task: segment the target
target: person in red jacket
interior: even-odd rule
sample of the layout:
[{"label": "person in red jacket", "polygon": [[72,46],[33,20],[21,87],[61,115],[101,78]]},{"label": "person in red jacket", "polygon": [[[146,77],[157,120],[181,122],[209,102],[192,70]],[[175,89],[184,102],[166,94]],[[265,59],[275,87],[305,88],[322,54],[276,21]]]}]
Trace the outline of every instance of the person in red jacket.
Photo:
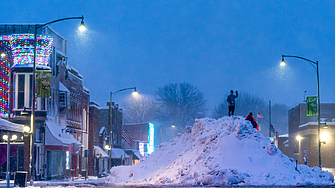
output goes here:
[{"label": "person in red jacket", "polygon": [[245,120],[249,120],[253,126],[254,129],[255,127],[258,131],[258,125],[254,117],[253,118],[253,114],[251,111],[248,116],[247,115]]}]

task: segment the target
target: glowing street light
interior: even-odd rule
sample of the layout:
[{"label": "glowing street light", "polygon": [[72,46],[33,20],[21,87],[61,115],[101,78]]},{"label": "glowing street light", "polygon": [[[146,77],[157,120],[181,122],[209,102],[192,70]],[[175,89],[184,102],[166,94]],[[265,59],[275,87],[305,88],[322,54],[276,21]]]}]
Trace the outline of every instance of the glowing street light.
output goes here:
[{"label": "glowing street light", "polygon": [[84,24],[83,18],[84,20],[83,16],[82,19],[81,23],[79,27],[79,30],[82,31],[86,30],[86,26]]},{"label": "glowing street light", "polygon": [[323,132],[321,135],[321,143],[327,144],[326,143],[328,140],[329,142],[329,134],[327,132]]},{"label": "glowing street light", "polygon": [[138,93],[135,86],[133,93],[131,94],[134,96],[138,96]]},{"label": "glowing street light", "polygon": [[321,158],[321,140],[320,123],[320,97],[319,80],[319,74],[318,61],[315,61],[315,62],[303,57],[291,55],[284,55],[283,53],[282,58],[282,60],[280,64],[281,66],[285,66],[286,64],[286,62],[284,60],[285,57],[290,57],[304,60],[308,62],[309,64],[313,66],[316,71],[317,83],[317,112],[318,130],[318,145],[319,161],[319,165],[320,169],[322,167]]},{"label": "glowing street light", "polygon": [[[32,93],[33,91],[32,98],[32,108],[31,115],[31,128],[30,143],[30,178],[31,182],[33,181],[34,173],[34,163],[32,155],[33,153],[34,140],[35,126],[35,105],[36,97],[35,90],[36,85],[34,84],[32,84]],[[36,55],[37,51],[36,47],[37,43],[37,30],[41,28],[45,27],[57,22],[73,19],[81,19],[81,23],[80,27],[82,31],[85,26],[83,21],[84,19],[84,17],[82,16],[80,17],[70,17],[59,19],[45,23],[46,24],[35,24],[34,35],[34,56],[33,70],[32,83],[35,83],[36,81]]]},{"label": "glowing street light", "polygon": [[[115,95],[120,92],[127,90],[133,90],[133,91],[132,95],[135,96],[139,95],[138,94],[136,87],[131,87],[129,88],[120,89],[120,90],[114,92],[110,92],[110,102],[109,106],[110,118],[110,131],[109,135],[110,133],[109,146],[110,150],[109,163],[109,170],[111,169],[112,155],[112,147],[113,133],[113,129],[112,112],[113,108],[112,103],[112,99],[113,95]],[[105,147],[106,149],[106,146]]]},{"label": "glowing street light", "polygon": [[8,140],[8,135],[3,135],[2,139],[3,137],[3,140]]},{"label": "glowing street light", "polygon": [[12,140],[17,140],[17,135],[12,135],[11,141]]},{"label": "glowing street light", "polygon": [[24,129],[24,133],[29,133],[30,131],[30,127],[28,126],[24,126],[23,131]]},{"label": "glowing street light", "polygon": [[282,61],[280,62],[280,66],[285,66],[286,64],[285,60],[284,62],[284,57],[282,57]]}]

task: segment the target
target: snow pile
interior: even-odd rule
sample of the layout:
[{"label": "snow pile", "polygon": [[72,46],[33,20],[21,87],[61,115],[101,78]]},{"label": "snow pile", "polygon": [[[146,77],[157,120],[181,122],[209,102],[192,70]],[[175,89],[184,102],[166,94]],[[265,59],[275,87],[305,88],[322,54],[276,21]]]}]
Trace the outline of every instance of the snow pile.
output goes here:
[{"label": "snow pile", "polygon": [[164,144],[144,161],[134,166],[124,166],[116,167],[111,169],[111,175],[106,178],[106,183],[111,183],[123,185],[139,184],[146,185],[210,185],[214,186],[238,184],[239,185],[326,185],[333,184],[334,176],[330,173],[322,170],[318,167],[310,168],[305,165],[299,165],[295,170],[296,164],[293,160],[282,154],[280,150],[275,146],[257,130],[252,128],[250,121],[245,121],[243,117],[238,116],[234,118],[230,117],[224,117],[217,120],[209,118],[198,119],[192,128],[187,128],[184,133],[179,135],[169,142]]}]

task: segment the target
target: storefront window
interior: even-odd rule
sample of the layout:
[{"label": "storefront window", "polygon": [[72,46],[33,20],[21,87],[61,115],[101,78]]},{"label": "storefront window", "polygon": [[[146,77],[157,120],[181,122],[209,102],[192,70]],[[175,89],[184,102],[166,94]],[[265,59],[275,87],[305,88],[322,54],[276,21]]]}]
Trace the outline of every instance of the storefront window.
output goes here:
[{"label": "storefront window", "polygon": [[70,157],[70,151],[66,151],[66,168],[67,170],[70,169],[70,165],[71,157],[70,159],[71,155]]}]

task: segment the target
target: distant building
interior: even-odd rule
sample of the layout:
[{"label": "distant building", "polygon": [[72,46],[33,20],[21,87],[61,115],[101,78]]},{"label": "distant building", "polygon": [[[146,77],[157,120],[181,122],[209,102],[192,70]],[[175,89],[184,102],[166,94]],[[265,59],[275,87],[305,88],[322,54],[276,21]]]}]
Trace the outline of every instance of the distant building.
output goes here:
[{"label": "distant building", "polygon": [[288,156],[289,139],[289,135],[287,134],[283,135],[279,135],[278,137],[277,144],[278,142],[278,147],[284,155]]},{"label": "distant building", "polygon": [[89,119],[90,121],[89,126],[90,124],[89,131],[89,141],[88,148],[89,152],[88,163],[88,175],[91,176],[101,176],[108,173],[108,157],[109,159],[108,150],[105,149],[106,144],[108,147],[108,132],[107,132],[105,127],[101,127],[100,122],[104,122],[102,118],[100,121],[100,108],[98,104],[94,102],[90,102],[90,114]]},{"label": "distant building", "polygon": [[[319,166],[318,147],[318,125],[316,116],[307,116],[306,107],[306,103],[300,103],[289,110],[289,139],[288,156],[293,159],[298,161],[298,163],[302,164],[306,163],[310,166]],[[321,103],[320,107],[321,127],[321,141],[323,142],[321,145],[321,151],[322,167],[326,169],[335,169],[334,153],[335,143],[335,103]]]},{"label": "distant building", "polygon": [[88,167],[90,175],[103,176],[109,173],[109,166],[129,165],[129,157],[123,149],[122,146],[122,140],[123,112],[116,103],[112,103],[113,110],[112,111],[112,125],[111,127],[109,101],[106,107],[100,107],[96,102],[90,102],[90,113],[89,150]]}]

